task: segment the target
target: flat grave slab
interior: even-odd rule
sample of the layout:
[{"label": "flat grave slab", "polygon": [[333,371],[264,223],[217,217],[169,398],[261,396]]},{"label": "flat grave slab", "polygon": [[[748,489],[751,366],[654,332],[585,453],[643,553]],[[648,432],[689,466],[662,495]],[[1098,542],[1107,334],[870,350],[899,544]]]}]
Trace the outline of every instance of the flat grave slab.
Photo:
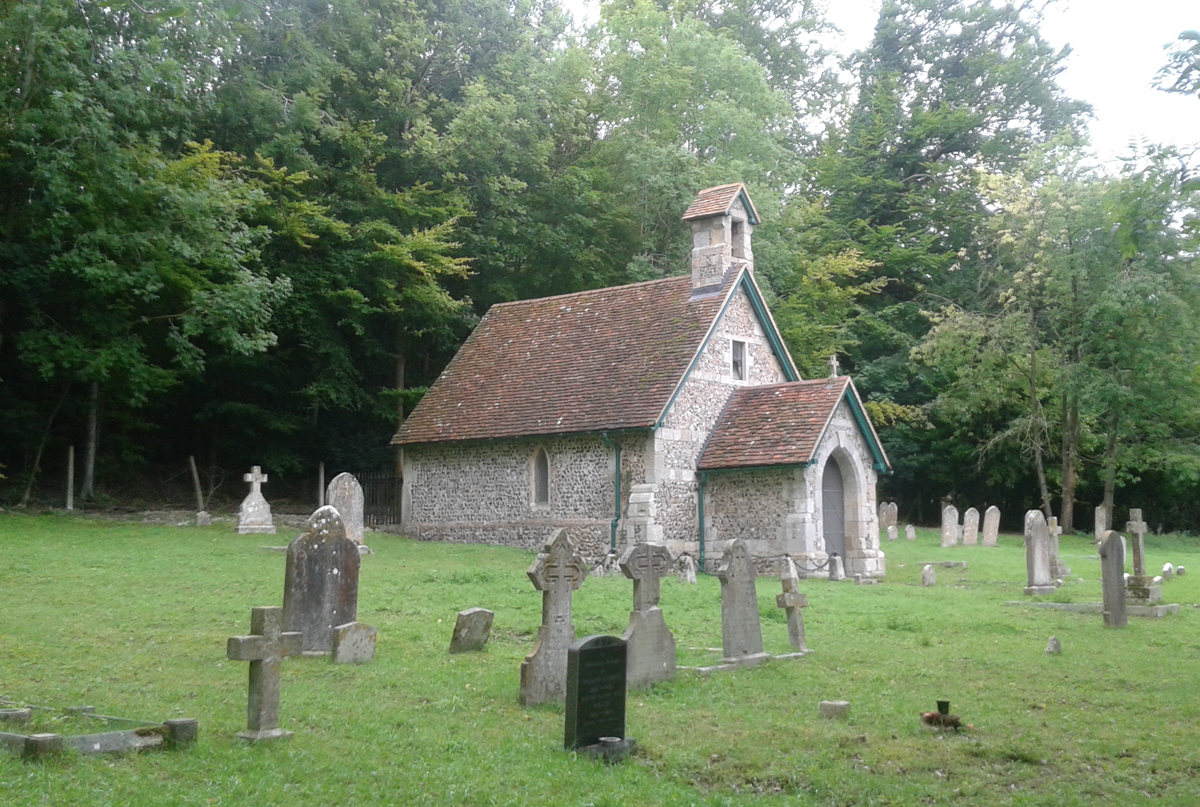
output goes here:
[{"label": "flat grave slab", "polygon": [[[1102,614],[1104,609],[1103,603],[1062,603],[1010,601],[1003,604],[1010,606],[1019,606],[1057,610],[1077,613]],[[1126,611],[1129,616],[1137,616],[1149,618],[1160,618],[1167,615],[1178,613],[1181,607],[1177,604],[1165,604],[1163,605],[1126,605]]]}]

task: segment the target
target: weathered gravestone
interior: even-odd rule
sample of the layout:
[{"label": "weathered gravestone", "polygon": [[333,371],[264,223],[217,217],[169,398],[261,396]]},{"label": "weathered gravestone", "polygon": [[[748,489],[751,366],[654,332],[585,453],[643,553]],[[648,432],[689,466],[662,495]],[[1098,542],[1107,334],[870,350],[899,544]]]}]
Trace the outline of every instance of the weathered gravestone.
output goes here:
[{"label": "weathered gravestone", "polygon": [[360,622],[352,622],[334,627],[332,634],[332,658],[335,663],[346,663],[359,664],[371,662],[375,656],[377,631],[375,627]]},{"label": "weathered gravestone", "polygon": [[1114,531],[1106,531],[1099,548],[1102,569],[1103,623],[1109,627],[1119,628],[1126,627],[1128,622],[1126,607],[1126,591],[1124,579],[1125,549],[1120,534]]},{"label": "weathered gravestone", "polygon": [[251,484],[251,491],[240,505],[237,532],[241,534],[274,534],[276,530],[273,522],[270,508],[261,491],[261,485],[268,481],[268,476],[261,473],[261,466],[253,466],[250,473],[244,475],[243,480]]},{"label": "weathered gravestone", "polygon": [[1031,510],[1026,513],[1024,535],[1027,565],[1027,585],[1023,591],[1028,595],[1038,595],[1053,592],[1055,588],[1052,581],[1050,569],[1049,537],[1046,519],[1040,510]]},{"label": "weathered gravestone", "polygon": [[452,654],[479,651],[487,644],[494,618],[494,611],[479,607],[475,607],[458,612],[455,628],[452,637],[449,652]]},{"label": "weathered gravestone", "polygon": [[283,607],[285,624],[288,630],[301,632],[303,636],[303,650],[308,654],[327,654],[333,649],[333,627],[356,621],[358,581],[361,562],[357,545],[347,538],[338,510],[328,505],[317,509],[309,518],[306,531],[291,542],[287,550]]},{"label": "weathered gravestone", "polygon": [[696,584],[696,564],[693,558],[688,553],[684,553],[677,559],[676,568],[676,578],[679,583],[688,584]]},{"label": "weathered gravestone", "polygon": [[1108,520],[1108,510],[1103,504],[1095,508],[1094,515],[1094,537],[1098,544],[1102,541],[1110,526]]},{"label": "weathered gravestone", "polygon": [[916,530],[914,525],[910,524],[905,524],[905,539],[911,541],[916,539]]},{"label": "weathered gravestone", "polygon": [[926,564],[922,570],[922,586],[927,587],[934,586],[936,583],[936,574],[932,564]]},{"label": "weathered gravestone", "polygon": [[334,477],[327,486],[325,504],[334,507],[340,515],[344,526],[346,537],[357,545],[364,545],[364,493],[361,485],[355,477],[348,473],[341,473]]},{"label": "weathered gravestone", "polygon": [[789,556],[783,565],[781,576],[782,593],[776,596],[776,606],[785,610],[790,644],[796,651],[807,651],[805,632],[801,610],[808,605],[807,596],[798,589],[799,576],[794,562]]},{"label": "weathered gravestone", "polygon": [[626,730],[627,648],[623,640],[614,636],[592,635],[575,642],[568,648],[566,672],[566,709],[564,727],[564,747],[568,750],[601,744],[601,738],[624,739]]},{"label": "weathered gravestone", "polygon": [[962,541],[963,545],[978,545],[979,511],[974,507],[970,507],[964,515],[962,531]]},{"label": "weathered gravestone", "polygon": [[1062,578],[1070,574],[1070,569],[1061,560],[1059,556],[1059,540],[1063,529],[1059,526],[1057,517],[1051,516],[1046,527],[1049,538],[1048,548],[1050,559],[1051,576],[1055,578]]},{"label": "weathered gravestone", "polygon": [[281,660],[285,657],[301,653],[301,634],[297,632],[283,632],[283,609],[279,607],[253,607],[251,619],[251,635],[230,637],[227,644],[227,656],[230,660],[250,662],[247,716],[247,731],[239,733],[239,737],[251,742],[259,742],[291,738],[292,732],[278,728]]},{"label": "weathered gravestone", "polygon": [[898,530],[897,526],[893,524],[887,527],[887,539],[890,541],[894,541],[898,539]]},{"label": "weathered gravestone", "polygon": [[983,533],[982,542],[982,546],[997,546],[998,540],[998,533],[1000,518],[1000,510],[994,505],[988,507],[984,515]]},{"label": "weathered gravestone", "polygon": [[620,558],[619,565],[625,576],[633,581],[633,608],[628,626],[623,636],[626,646],[628,687],[637,688],[646,687],[658,681],[674,679],[676,672],[676,642],[665,622],[660,606],[661,578],[670,573],[673,559],[666,547],[660,544],[639,543],[626,548]]},{"label": "weathered gravestone", "polygon": [[519,701],[522,705],[530,706],[549,701],[561,701],[565,695],[568,650],[575,640],[574,628],[571,622],[572,594],[583,584],[588,572],[587,564],[579,554],[563,529],[557,529],[527,571],[527,575],[536,589],[542,592],[542,623],[538,630],[534,648],[521,664]]},{"label": "weathered gravestone", "polygon": [[829,581],[842,581],[846,579],[844,568],[843,559],[835,553],[828,559],[829,577]]},{"label": "weathered gravestone", "polygon": [[941,547],[955,546],[958,542],[960,526],[958,520],[958,513],[957,508],[952,505],[948,505],[943,508],[942,514],[941,531]]},{"label": "weathered gravestone", "polygon": [[1142,517],[1141,509],[1131,508],[1126,530],[1132,534],[1133,575],[1127,581],[1127,591],[1129,598],[1141,605],[1161,601],[1161,588],[1153,585],[1150,577],[1146,574],[1144,548],[1144,534],[1150,530]]},{"label": "weathered gravestone", "polygon": [[725,661],[731,663],[756,664],[766,660],[771,656],[763,651],[760,620],[755,582],[756,572],[753,560],[744,542],[740,539],[734,539],[727,545],[722,566],[717,574],[721,585],[723,650]]}]

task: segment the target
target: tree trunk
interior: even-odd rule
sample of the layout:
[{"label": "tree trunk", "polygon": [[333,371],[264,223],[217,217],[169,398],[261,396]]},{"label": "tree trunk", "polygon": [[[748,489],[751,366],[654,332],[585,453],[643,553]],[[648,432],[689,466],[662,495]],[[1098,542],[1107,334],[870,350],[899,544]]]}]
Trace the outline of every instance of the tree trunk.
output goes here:
[{"label": "tree trunk", "polygon": [[[397,324],[396,332],[395,387],[398,393],[397,400],[397,430],[402,426],[405,418],[403,392],[405,388],[405,378],[406,362],[404,332],[403,326]],[[403,448],[396,451],[396,473],[402,476],[403,454]]]},{"label": "tree trunk", "polygon": [[1073,534],[1075,530],[1073,524],[1073,510],[1077,484],[1079,427],[1079,417],[1078,398],[1064,402],[1062,448],[1063,452],[1062,463],[1063,478],[1062,487],[1061,520],[1060,525],[1064,534]]},{"label": "tree trunk", "polygon": [[92,499],[94,492],[94,474],[98,432],[98,382],[92,381],[89,388],[86,433],[86,439],[84,473],[79,497],[81,502]]},{"label": "tree trunk", "polygon": [[68,381],[64,386],[63,391],[50,416],[36,451],[29,479],[18,506],[22,508],[26,507],[40,469],[40,461],[53,424],[57,415],[66,399],[71,385]]},{"label": "tree trunk", "polygon": [[1119,422],[1119,414],[1114,411],[1111,416],[1103,461],[1104,475],[1104,497],[1103,502],[1105,523],[1104,529],[1110,529],[1113,524],[1116,470],[1115,456],[1118,444],[1117,433]]}]

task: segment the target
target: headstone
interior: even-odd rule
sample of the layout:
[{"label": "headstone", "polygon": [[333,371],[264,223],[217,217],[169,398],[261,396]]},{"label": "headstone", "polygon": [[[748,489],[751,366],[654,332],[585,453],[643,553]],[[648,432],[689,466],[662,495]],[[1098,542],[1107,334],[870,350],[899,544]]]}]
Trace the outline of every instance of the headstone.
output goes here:
[{"label": "headstone", "polygon": [[916,530],[913,524],[906,524],[905,527],[905,539],[911,541],[916,539]]},{"label": "headstone", "polygon": [[889,526],[896,526],[898,523],[898,506],[896,502],[891,502],[888,504],[889,512],[889,517],[888,522]]},{"label": "headstone", "polygon": [[696,564],[693,558],[688,553],[684,553],[677,559],[676,566],[676,578],[679,583],[684,584],[696,584]]},{"label": "headstone", "polygon": [[947,547],[957,545],[959,534],[958,511],[953,505],[948,505],[943,508],[942,514],[941,533],[941,547]]},{"label": "headstone", "polygon": [[329,483],[326,489],[325,504],[334,507],[340,515],[345,529],[346,537],[357,545],[364,545],[364,493],[361,485],[355,477],[348,473],[341,473],[334,477]]},{"label": "headstone", "polygon": [[1144,550],[1144,536],[1149,530],[1148,526],[1142,517],[1141,509],[1131,508],[1129,520],[1126,526],[1126,531],[1132,534],[1133,573],[1127,584],[1129,598],[1147,603],[1161,599],[1161,591],[1156,591],[1150,578],[1146,572]]},{"label": "headstone", "polygon": [[348,663],[359,664],[371,662],[375,656],[377,633],[376,627],[357,622],[352,622],[334,627],[332,635],[332,655],[334,663]]},{"label": "headstone", "polygon": [[[781,573],[782,593],[776,596],[776,606],[785,610],[790,645],[797,651],[807,651],[806,641],[802,613],[802,609],[808,605],[807,596],[798,590],[799,575],[793,560],[789,556],[785,560]],[[894,531],[894,525],[888,529]]]},{"label": "headstone", "polygon": [[633,606],[628,627],[623,636],[626,647],[628,687],[641,689],[658,681],[674,679],[676,672],[676,645],[674,637],[666,625],[659,604],[662,578],[671,572],[673,558],[665,546],[658,544],[641,543],[628,547],[621,555],[619,565],[625,576],[633,581]]},{"label": "headstone", "polygon": [[717,574],[721,587],[723,651],[726,662],[733,663],[758,663],[769,658],[769,654],[763,652],[760,620],[756,588],[756,570],[748,549],[742,539],[734,539],[727,545],[722,566]]},{"label": "headstone", "polygon": [[842,700],[836,700],[832,701],[821,701],[819,704],[819,716],[826,719],[848,719],[850,710],[850,702]]},{"label": "headstone", "polygon": [[1055,577],[1064,577],[1070,574],[1070,569],[1059,558],[1059,539],[1063,529],[1059,526],[1057,517],[1052,517],[1048,520],[1047,531],[1049,539],[1048,548],[1051,567],[1051,575]]},{"label": "headstone", "polygon": [[1000,518],[1000,510],[994,505],[988,507],[984,515],[982,546],[997,546],[998,540],[998,533]]},{"label": "headstone", "polygon": [[879,504],[878,513],[878,520],[880,529],[885,530],[889,527],[896,526],[898,521],[898,505],[894,502],[883,502]]},{"label": "headstone", "polygon": [[1163,564],[1161,575],[1164,579],[1171,579],[1174,575],[1174,567],[1170,562]]},{"label": "headstone", "polygon": [[1048,654],[1055,654],[1053,655],[1061,654],[1062,648],[1060,641],[1054,636],[1050,636],[1045,652]]},{"label": "headstone", "polygon": [[327,505],[315,511],[308,520],[306,531],[291,542],[287,550],[283,604],[285,625],[289,631],[300,631],[303,636],[303,651],[312,654],[326,654],[332,651],[334,627],[356,621],[358,581],[361,562],[358,547],[346,537],[340,515],[335,508]]},{"label": "headstone", "polygon": [[890,541],[894,541],[898,539],[898,530],[897,526],[893,524],[886,527],[887,535],[887,539]]},{"label": "headstone", "polygon": [[206,511],[198,511],[195,515],[195,525],[198,527],[211,526],[212,522],[211,515]]},{"label": "headstone", "polygon": [[934,586],[936,583],[936,574],[932,565],[926,564],[922,570],[922,586],[927,587]]},{"label": "headstone", "polygon": [[450,654],[479,651],[487,644],[494,618],[494,611],[480,607],[475,607],[458,612],[449,650]]},{"label": "headstone", "polygon": [[1107,508],[1103,505],[1095,507],[1094,534],[1095,540],[1099,543],[1102,539],[1109,528]]},{"label": "headstone", "polygon": [[1186,566],[1180,565],[1175,568],[1175,575],[1180,577],[1185,576],[1186,572]]},{"label": "headstone", "polygon": [[250,662],[247,716],[247,731],[239,733],[239,737],[251,742],[258,742],[291,738],[292,732],[278,728],[280,688],[280,667],[283,658],[301,653],[302,638],[300,632],[283,632],[283,609],[279,607],[253,607],[251,619],[251,635],[230,637],[227,644],[227,656],[230,660]]},{"label": "headstone", "polygon": [[1031,595],[1047,594],[1055,589],[1050,571],[1049,534],[1045,518],[1040,510],[1031,510],[1026,513],[1024,538],[1026,550],[1027,572],[1027,585],[1024,590],[1024,594]]},{"label": "headstone", "polygon": [[521,664],[519,701],[522,705],[530,706],[549,701],[561,701],[565,696],[568,650],[575,641],[575,632],[571,621],[572,595],[583,583],[588,573],[587,565],[564,530],[557,528],[526,573],[536,589],[542,592],[542,619],[532,651]]},{"label": "headstone", "polygon": [[844,568],[843,559],[839,556],[835,554],[829,558],[829,579],[832,581],[841,581],[846,579]]},{"label": "headstone", "polygon": [[564,746],[567,750],[599,744],[603,737],[624,738],[626,729],[627,652],[626,643],[616,636],[592,635],[575,642],[568,648],[566,674],[566,704]]},{"label": "headstone", "polygon": [[979,511],[974,507],[970,507],[964,515],[963,523],[962,542],[965,545],[978,545]]},{"label": "headstone", "polygon": [[268,481],[268,476],[261,473],[261,466],[253,466],[250,473],[244,475],[243,480],[251,484],[251,491],[240,505],[237,532],[241,534],[272,534],[276,532],[273,522],[270,507],[263,496],[261,490],[261,485]]},{"label": "headstone", "polygon": [[1119,628],[1127,626],[1126,597],[1126,586],[1124,578],[1125,550],[1120,534],[1114,531],[1107,531],[1099,547],[1102,570],[1102,587],[1104,624],[1109,627]]}]

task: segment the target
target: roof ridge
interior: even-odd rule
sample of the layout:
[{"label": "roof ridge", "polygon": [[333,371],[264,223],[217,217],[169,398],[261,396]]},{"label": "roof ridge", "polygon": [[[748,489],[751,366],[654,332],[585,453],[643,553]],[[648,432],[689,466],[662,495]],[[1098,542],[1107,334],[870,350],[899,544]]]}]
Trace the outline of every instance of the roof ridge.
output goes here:
[{"label": "roof ridge", "polygon": [[648,286],[654,284],[676,281],[686,278],[690,279],[689,275],[681,274],[668,277],[611,286],[607,286],[553,295],[546,295],[541,297],[529,298],[494,303],[490,308],[505,307],[564,298],[572,297],[604,291],[629,288],[636,286]]}]

